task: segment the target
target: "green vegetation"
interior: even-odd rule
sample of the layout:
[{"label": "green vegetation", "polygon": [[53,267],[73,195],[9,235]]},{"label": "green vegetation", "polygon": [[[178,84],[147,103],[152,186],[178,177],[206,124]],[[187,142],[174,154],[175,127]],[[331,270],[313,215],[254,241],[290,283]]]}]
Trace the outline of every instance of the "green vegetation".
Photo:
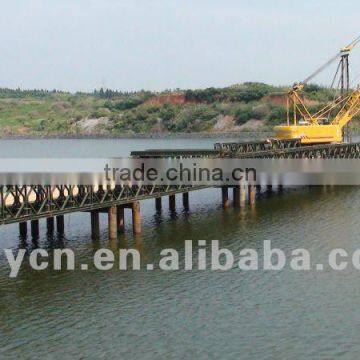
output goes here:
[{"label": "green vegetation", "polygon": [[[171,91],[160,93],[153,93],[148,91],[124,92],[102,89],[89,93],[69,93],[60,91],[7,89],[0,89],[0,128],[2,137],[10,136],[97,135],[122,135],[144,133],[185,132],[237,131],[249,129],[254,130],[268,130],[277,124],[283,123],[286,118],[285,99],[283,95],[286,89],[259,83],[246,83],[225,88],[210,88],[201,90]],[[304,90],[305,97],[313,111],[319,108],[326,102],[333,99],[334,93],[328,89],[313,85],[307,85]]]}]

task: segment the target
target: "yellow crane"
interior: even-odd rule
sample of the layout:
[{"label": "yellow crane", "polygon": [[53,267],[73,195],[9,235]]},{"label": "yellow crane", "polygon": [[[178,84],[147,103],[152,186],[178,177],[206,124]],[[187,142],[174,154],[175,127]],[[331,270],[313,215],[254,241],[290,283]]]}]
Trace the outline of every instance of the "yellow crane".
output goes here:
[{"label": "yellow crane", "polygon": [[[348,131],[348,125],[355,115],[360,112],[360,88],[350,91],[349,76],[349,54],[356,44],[360,42],[360,36],[343,49],[315,72],[302,82],[294,85],[291,90],[287,93],[287,125],[274,126],[275,135],[276,139],[282,140],[293,139],[300,139],[302,144],[310,144],[333,143],[343,142],[345,136]],[[340,72],[341,95],[314,114],[310,113],[306,105],[301,92],[308,82],[333,62],[340,58],[340,61],[333,81],[333,85]]]}]

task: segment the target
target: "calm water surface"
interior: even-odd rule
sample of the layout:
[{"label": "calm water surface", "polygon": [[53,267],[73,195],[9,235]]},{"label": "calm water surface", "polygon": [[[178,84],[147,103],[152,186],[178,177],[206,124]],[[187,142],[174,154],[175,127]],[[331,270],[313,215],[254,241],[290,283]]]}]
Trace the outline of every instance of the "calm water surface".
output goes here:
[{"label": "calm water surface", "polygon": [[[197,271],[186,272],[138,271],[96,271],[91,266],[89,271],[34,271],[24,264],[17,279],[9,279],[7,263],[1,250],[0,257],[0,359],[60,358],[91,359],[125,358],[132,359],[171,358],[192,359],[196,358],[247,359],[330,359],[336,357],[347,359],[358,358],[360,323],[360,272],[352,269],[343,272],[325,271],[294,272],[287,268],[280,272],[243,272],[235,268],[227,272]],[[142,201],[143,233],[135,238],[132,234],[129,213],[126,220],[127,231],[116,243],[107,241],[107,220],[105,214],[101,219],[101,240],[93,243],[90,239],[90,215],[79,213],[65,216],[65,237],[46,238],[45,221],[41,221],[41,238],[38,246],[45,248],[68,247],[75,251],[77,263],[90,263],[97,248],[135,247],[141,252],[143,264],[158,262],[161,249],[171,247],[182,253],[185,239],[219,239],[222,245],[237,254],[242,248],[251,247],[262,253],[263,240],[268,239],[286,251],[301,247],[308,249],[316,262],[325,261],[329,250],[341,246],[350,252],[360,246],[359,229],[360,190],[354,187],[333,190],[315,189],[287,189],[281,194],[260,194],[255,209],[231,209],[224,211],[220,206],[220,193],[218,189],[204,190],[190,195],[191,208],[188,213],[184,212],[179,201],[176,214],[170,214],[165,205],[161,215],[155,213],[153,201]],[[31,153],[37,156],[127,156],[130,151],[148,148],[209,148],[216,139],[178,140],[53,140],[0,141],[0,151],[3,156],[25,156]],[[29,238],[26,243],[19,242],[17,225],[0,227],[0,248],[33,247]]]}]

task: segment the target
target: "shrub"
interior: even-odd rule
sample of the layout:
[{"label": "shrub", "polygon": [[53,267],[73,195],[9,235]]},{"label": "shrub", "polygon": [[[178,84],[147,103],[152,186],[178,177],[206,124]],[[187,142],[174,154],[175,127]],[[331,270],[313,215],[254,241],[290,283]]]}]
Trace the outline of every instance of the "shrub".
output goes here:
[{"label": "shrub", "polygon": [[143,101],[143,100],[136,98],[131,98],[123,100],[122,100],[113,104],[113,107],[114,109],[122,111],[131,109],[135,108],[144,102]]},{"label": "shrub", "polygon": [[169,130],[178,132],[185,131],[189,132],[192,131],[204,131],[211,127],[216,121],[216,118],[218,114],[215,110],[208,106],[204,105],[191,105],[193,106],[188,106],[181,110],[177,116],[170,122],[169,126]]},{"label": "shrub", "polygon": [[281,106],[273,106],[269,114],[268,115],[266,120],[269,125],[276,125],[281,124],[286,122],[287,115],[287,111],[285,107]]},{"label": "shrub", "polygon": [[110,115],[111,115],[111,111],[109,109],[105,108],[101,108],[97,109],[92,112],[91,111],[90,117],[96,118],[107,117]]},{"label": "shrub", "polygon": [[233,114],[235,122],[237,125],[241,125],[245,123],[251,119],[253,114],[252,109],[252,107],[248,105],[240,105],[234,108]]}]

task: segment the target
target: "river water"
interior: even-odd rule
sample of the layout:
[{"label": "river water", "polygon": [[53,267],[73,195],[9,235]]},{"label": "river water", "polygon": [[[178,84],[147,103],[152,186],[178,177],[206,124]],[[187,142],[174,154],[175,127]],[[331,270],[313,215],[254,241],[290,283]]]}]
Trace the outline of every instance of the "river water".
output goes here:
[{"label": "river water", "polygon": [[[9,270],[2,248],[33,248],[30,239],[25,243],[18,239],[17,225],[0,226],[0,359],[37,359],[108,359],[112,358],[145,359],[161,358],[200,359],[216,358],[227,359],[329,359],[337,357],[348,359],[357,358],[360,350],[359,336],[360,328],[360,271],[352,268],[342,271],[325,270],[293,271],[287,266],[281,271],[241,271],[237,267],[225,272],[206,270],[180,271],[120,271],[116,269],[101,272],[90,266],[88,272],[77,269],[73,271],[33,271],[26,260],[15,280],[8,277]],[[341,247],[350,253],[360,246],[359,227],[359,188],[345,187],[339,189],[308,188],[285,189],[283,193],[261,193],[254,208],[222,210],[219,188],[190,193],[190,212],[183,212],[179,196],[176,214],[169,214],[165,201],[161,215],[155,213],[154,200],[142,201],[143,233],[135,238],[132,233],[130,213],[126,218],[126,233],[115,243],[107,240],[107,220],[104,214],[101,218],[101,240],[96,242],[90,241],[90,219],[87,213],[65,215],[65,237],[46,237],[45,222],[41,221],[39,246],[49,250],[58,247],[67,247],[74,250],[77,263],[90,263],[97,248],[137,248],[140,252],[144,263],[156,263],[160,257],[160,251],[165,248],[173,248],[183,254],[184,240],[219,239],[221,245],[237,255],[242,248],[252,248],[263,254],[263,240],[272,240],[272,247],[279,247],[288,253],[294,248],[307,248],[316,262],[324,262],[330,249]],[[46,156],[79,157],[94,156],[103,157],[128,155],[130,151],[148,148],[209,148],[218,139],[132,140],[42,140],[0,141],[1,156]]]}]

